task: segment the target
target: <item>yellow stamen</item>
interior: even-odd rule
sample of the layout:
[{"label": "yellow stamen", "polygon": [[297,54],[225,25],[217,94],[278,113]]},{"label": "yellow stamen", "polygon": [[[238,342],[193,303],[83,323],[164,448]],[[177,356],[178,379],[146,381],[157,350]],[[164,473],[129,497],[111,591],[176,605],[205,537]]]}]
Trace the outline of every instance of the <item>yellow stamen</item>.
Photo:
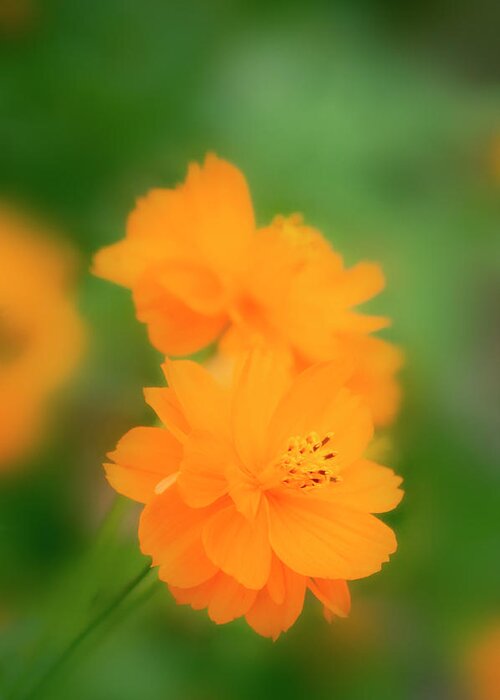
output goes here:
[{"label": "yellow stamen", "polygon": [[333,433],[327,433],[322,439],[315,431],[304,436],[291,437],[288,442],[287,449],[278,460],[278,464],[284,473],[282,483],[289,487],[307,490],[333,482],[341,481],[334,466],[337,453],[332,449],[330,443]]}]

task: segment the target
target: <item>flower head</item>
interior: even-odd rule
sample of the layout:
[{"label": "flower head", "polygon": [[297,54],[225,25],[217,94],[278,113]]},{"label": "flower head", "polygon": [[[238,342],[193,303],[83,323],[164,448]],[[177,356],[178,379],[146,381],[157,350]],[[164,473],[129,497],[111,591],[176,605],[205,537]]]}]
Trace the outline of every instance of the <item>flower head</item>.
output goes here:
[{"label": "flower head", "polygon": [[4,208],[0,212],[0,393],[2,397],[0,412],[0,464],[4,467],[32,445],[43,421],[47,400],[73,369],[80,355],[83,341],[83,325],[68,291],[68,273],[71,257],[68,250],[36,231],[32,224],[18,214]]},{"label": "flower head", "polygon": [[388,319],[358,313],[357,306],[375,296],[385,285],[379,264],[363,262],[346,269],[341,257],[316,229],[304,224],[301,216],[277,217],[265,228],[256,228],[251,199],[245,179],[238,169],[213,155],[208,155],[203,166],[191,164],[185,183],[173,190],[153,190],[137,204],[129,219],[125,239],[100,251],[94,261],[94,273],[132,289],[138,319],[147,324],[151,343],[166,355],[188,355],[218,340],[225,356],[236,357],[241,349],[249,349],[260,342],[283,354],[283,360],[298,369],[326,360],[346,361],[351,365],[351,377],[357,391],[365,391],[376,423],[388,423],[396,411],[398,390],[393,376],[401,363],[400,351],[388,343],[367,335],[387,325]]},{"label": "flower head", "polygon": [[143,553],[149,554],[177,601],[206,609],[214,622],[223,623],[242,616],[258,633],[275,638],[292,625],[301,612],[306,590],[311,590],[330,614],[345,616],[349,612],[350,599],[346,581],[373,575],[397,548],[393,531],[373,515],[394,508],[401,499],[400,479],[389,469],[362,457],[372,435],[372,420],[364,403],[344,386],[345,372],[334,362],[316,364],[292,378],[277,355],[256,349],[246,356],[229,388],[221,387],[205,369],[189,361],[167,361],[164,366],[169,388],[146,390],[146,398],[166,427],[133,429],[121,440],[106,467],[108,479],[118,492],[145,504],[138,532]]}]

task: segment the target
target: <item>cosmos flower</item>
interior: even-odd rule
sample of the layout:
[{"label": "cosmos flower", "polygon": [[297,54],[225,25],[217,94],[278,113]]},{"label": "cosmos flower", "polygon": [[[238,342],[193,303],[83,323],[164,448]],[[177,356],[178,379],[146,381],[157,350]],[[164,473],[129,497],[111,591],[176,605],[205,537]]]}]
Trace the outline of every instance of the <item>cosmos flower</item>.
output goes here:
[{"label": "cosmos flower", "polygon": [[465,682],[469,697],[473,700],[496,700],[500,695],[500,617],[489,621],[486,628],[481,632],[470,646],[463,666],[465,671]]},{"label": "cosmos flower", "polygon": [[490,168],[493,179],[496,184],[500,183],[500,134],[496,134],[493,139],[491,145],[489,156],[490,164]]},{"label": "cosmos flower", "polygon": [[73,260],[68,249],[38,230],[30,221],[3,206],[0,212],[0,393],[2,400],[0,411],[0,467],[5,468],[32,447],[45,421],[48,401],[54,392],[67,378],[74,368],[82,350],[83,326],[68,288],[68,279]]},{"label": "cosmos flower", "polygon": [[396,549],[394,532],[373,514],[391,510],[401,501],[400,479],[390,470],[363,457],[372,436],[372,419],[362,400],[344,387],[345,372],[334,362],[315,364],[297,375],[288,373],[279,355],[255,349],[240,363],[230,388],[218,384],[205,368],[188,360],[167,361],[164,368],[169,388],[146,389],[146,398],[166,427],[136,428],[125,434],[105,466],[109,482],[120,493],[145,504],[139,527],[140,544],[179,603],[189,604],[196,609],[207,608],[210,618],[219,624],[243,616],[256,632],[275,639],[294,623],[301,612],[307,588],[319,599],[329,615],[347,616],[350,604],[347,581],[366,577],[378,571]]},{"label": "cosmos flower", "polygon": [[379,264],[363,262],[346,269],[341,257],[317,230],[304,224],[300,215],[275,218],[269,226],[257,229],[247,184],[241,172],[228,162],[209,154],[203,166],[191,163],[185,183],[172,190],[154,190],[140,200],[129,218],[125,239],[98,252],[92,268],[95,274],[131,289],[138,319],[147,325],[151,343],[165,355],[188,355],[220,340],[220,351],[225,358],[235,359],[241,351],[263,343],[282,354],[284,362],[299,370],[317,362],[332,360],[348,363],[353,389],[365,395],[377,424],[389,424],[398,408],[399,392],[395,376],[402,360],[399,349],[368,334],[387,325],[388,319],[359,313],[356,307],[377,294],[385,284]]}]

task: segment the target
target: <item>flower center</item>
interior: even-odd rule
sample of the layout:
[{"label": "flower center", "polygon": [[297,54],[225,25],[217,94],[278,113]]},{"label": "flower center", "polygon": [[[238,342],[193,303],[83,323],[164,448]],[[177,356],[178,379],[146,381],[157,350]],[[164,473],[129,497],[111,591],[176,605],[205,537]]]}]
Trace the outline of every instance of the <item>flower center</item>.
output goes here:
[{"label": "flower center", "polygon": [[307,490],[333,482],[341,481],[341,477],[336,474],[335,461],[336,453],[331,447],[330,443],[333,433],[327,433],[322,439],[316,432],[311,432],[304,436],[296,436],[289,439],[286,451],[281,455],[278,461],[279,468],[283,471],[282,483],[286,486],[299,489]]}]

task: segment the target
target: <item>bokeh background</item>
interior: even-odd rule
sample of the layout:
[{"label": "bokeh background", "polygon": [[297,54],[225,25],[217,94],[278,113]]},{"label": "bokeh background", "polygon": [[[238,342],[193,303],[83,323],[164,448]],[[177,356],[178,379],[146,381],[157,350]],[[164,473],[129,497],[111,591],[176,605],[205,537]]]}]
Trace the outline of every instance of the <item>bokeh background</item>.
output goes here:
[{"label": "bokeh background", "polygon": [[56,227],[79,256],[78,302],[88,330],[87,351],[70,385],[59,398],[57,420],[31,457],[0,478],[0,698],[25,698],[41,674],[95,612],[103,607],[144,565],[136,544],[136,508],[115,499],[100,469],[103,456],[127,428],[154,420],[142,399],[142,387],[161,383],[158,354],[147,344],[145,329],[135,321],[129,293],[87,274],[92,251],[121,237],[135,198],[154,186],[170,186],[184,178],[187,162],[213,150],[240,166],[249,179],[260,224],[277,212],[303,211],[307,221],[321,228],[350,264],[362,258],[379,260],[387,271],[388,289],[371,307],[395,319],[387,336],[405,347],[404,406],[396,428],[383,437],[388,462],[405,477],[406,499],[386,520],[398,531],[399,551],[379,575],[352,585],[352,617],[327,626],[317,605],[310,604],[294,628],[274,644],[255,635],[242,622],[216,628],[204,615],[175,605],[162,585],[145,582],[35,697],[80,700],[201,700],[267,697],[361,700],[468,698],[467,667],[479,640],[499,618],[500,402],[500,7],[497,3],[436,0],[410,4],[395,2],[252,2],[221,0],[0,0],[0,194]]}]

